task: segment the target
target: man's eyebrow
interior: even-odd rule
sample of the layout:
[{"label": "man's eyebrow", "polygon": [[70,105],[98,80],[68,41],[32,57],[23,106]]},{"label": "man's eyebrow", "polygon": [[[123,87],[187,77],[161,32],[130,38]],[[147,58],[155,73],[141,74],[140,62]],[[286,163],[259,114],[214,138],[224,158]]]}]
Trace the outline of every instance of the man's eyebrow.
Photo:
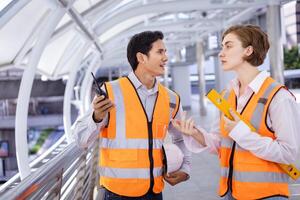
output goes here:
[{"label": "man's eyebrow", "polygon": [[167,52],[167,49],[161,48],[159,49],[158,50],[158,51],[162,51]]}]

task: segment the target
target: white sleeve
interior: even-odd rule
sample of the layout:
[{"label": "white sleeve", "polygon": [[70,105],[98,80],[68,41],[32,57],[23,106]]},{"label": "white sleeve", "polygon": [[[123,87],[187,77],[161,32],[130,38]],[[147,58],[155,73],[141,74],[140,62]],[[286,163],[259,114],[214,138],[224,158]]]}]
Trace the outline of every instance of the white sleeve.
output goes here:
[{"label": "white sleeve", "polygon": [[93,117],[93,109],[89,109],[84,115],[78,118],[72,127],[73,134],[72,134],[75,141],[79,147],[84,148],[88,147],[94,140],[96,140],[98,135],[100,131],[107,123],[107,116],[99,123],[94,122]]},{"label": "white sleeve", "polygon": [[232,137],[241,147],[250,151],[255,155],[260,158],[274,162],[281,163],[289,164],[295,161],[298,153],[299,143],[300,138],[299,134],[300,126],[300,112],[299,107],[292,96],[285,89],[281,89],[274,97],[270,105],[268,113],[268,117],[270,118],[272,129],[274,130],[276,138],[275,140],[269,137],[264,137],[255,132],[251,132],[250,128],[246,124],[241,121],[234,127],[230,133],[230,137]]}]

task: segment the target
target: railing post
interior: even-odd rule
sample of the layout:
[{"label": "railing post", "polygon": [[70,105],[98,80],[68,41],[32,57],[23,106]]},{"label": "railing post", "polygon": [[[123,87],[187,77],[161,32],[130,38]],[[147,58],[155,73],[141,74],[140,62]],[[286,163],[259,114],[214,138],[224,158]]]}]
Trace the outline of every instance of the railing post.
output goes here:
[{"label": "railing post", "polygon": [[99,181],[98,176],[99,178],[98,171],[99,149],[99,140],[96,140],[93,148],[92,167],[91,179],[89,199],[93,199],[93,196],[95,187],[97,187],[99,183],[97,182]]},{"label": "railing post", "polygon": [[58,200],[60,200],[61,196],[61,192],[63,181],[63,177],[64,169],[61,169],[61,171],[59,175],[58,174],[57,178],[59,182],[59,184],[56,189],[57,189],[56,192],[57,192],[57,196],[56,196]]},{"label": "railing post", "polygon": [[76,199],[81,200],[83,195],[83,188],[84,182],[86,171],[86,161],[87,151],[85,151],[81,156],[79,159],[79,162],[80,164],[78,168],[78,172],[76,177],[77,183],[75,187],[74,193],[75,191],[74,199]]}]

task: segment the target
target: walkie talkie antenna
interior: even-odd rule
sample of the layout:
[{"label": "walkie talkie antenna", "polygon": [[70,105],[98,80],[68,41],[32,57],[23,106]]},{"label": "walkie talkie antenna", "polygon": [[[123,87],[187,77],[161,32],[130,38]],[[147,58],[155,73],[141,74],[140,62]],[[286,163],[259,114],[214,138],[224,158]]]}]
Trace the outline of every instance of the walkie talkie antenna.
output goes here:
[{"label": "walkie talkie antenna", "polygon": [[97,86],[100,93],[101,91],[101,90],[100,86],[97,81],[96,77],[94,75],[92,71],[91,73],[92,75],[95,83]]}]

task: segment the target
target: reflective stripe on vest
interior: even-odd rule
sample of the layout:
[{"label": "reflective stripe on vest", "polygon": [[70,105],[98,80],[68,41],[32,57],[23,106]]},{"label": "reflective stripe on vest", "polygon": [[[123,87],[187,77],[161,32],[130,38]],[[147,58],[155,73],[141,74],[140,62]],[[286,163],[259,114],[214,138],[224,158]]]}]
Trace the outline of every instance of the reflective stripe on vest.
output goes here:
[{"label": "reflective stripe on vest", "polygon": [[[221,147],[226,148],[227,148],[231,149],[233,144],[233,140],[229,138],[222,138],[221,141]],[[236,143],[236,145],[235,150],[242,151],[247,151],[241,147]]]},{"label": "reflective stripe on vest", "polygon": [[[149,144],[147,143],[149,143],[148,139],[131,139],[123,140],[116,142],[115,139],[102,138],[100,144],[101,148],[121,149],[123,148],[134,149],[147,149]],[[162,140],[158,139],[153,139],[153,148],[156,149],[160,149],[162,145]]]},{"label": "reflective stripe on vest", "polygon": [[[288,182],[289,178],[285,174],[281,173],[269,172],[248,172],[238,171],[234,171],[233,173],[233,177],[235,181],[246,182],[251,182],[258,183],[256,182],[267,183],[265,182],[272,183],[284,183]],[[221,170],[221,176],[224,177],[228,178],[229,168],[223,167],[222,167]]]},{"label": "reflective stripe on vest", "polygon": [[[125,179],[136,179],[134,178],[143,179],[149,179],[150,174],[149,173],[149,169],[132,169],[116,168],[112,168],[114,169],[107,167],[100,167],[99,170],[100,175],[102,176],[114,178],[115,177]],[[162,175],[162,168],[160,167],[158,168],[154,168],[153,171],[154,177],[158,177]]]},{"label": "reflective stripe on vest", "polygon": [[261,96],[257,105],[250,121],[250,122],[258,131],[261,121],[265,119],[261,118],[264,117],[262,114],[264,110],[266,102],[270,94],[278,84],[275,82],[273,82],[266,90],[263,95],[262,98]]},{"label": "reflective stripe on vest", "polygon": [[[229,189],[228,186],[231,186],[232,194],[235,199],[258,199],[275,195],[289,196],[288,183],[288,176],[280,169],[276,163],[270,162],[259,158],[247,150],[235,143],[235,148],[233,154],[232,167],[232,177],[230,177],[229,170],[230,172],[230,157],[234,141],[228,136],[228,132],[224,129],[223,118],[220,124],[222,139],[221,138],[220,157],[221,170],[220,187],[220,196],[224,196]],[[278,84],[273,79],[269,77],[264,82],[258,92],[252,96],[241,114],[245,120],[249,121],[257,129],[257,133],[265,137],[269,137],[275,140],[275,134],[266,126],[266,119],[269,105],[277,91],[283,86]],[[236,96],[232,90],[229,95],[228,100],[232,107],[236,109]],[[229,178],[233,178],[231,183]]]},{"label": "reflective stripe on vest", "polygon": [[170,101],[170,119],[174,119],[179,109],[180,100],[179,95],[178,96],[175,92],[168,89],[167,90],[169,95]]},{"label": "reflective stripe on vest", "polygon": [[[108,125],[100,134],[101,138],[100,147],[101,148],[99,162],[100,184],[109,190],[120,195],[132,197],[138,197],[147,193],[150,188],[150,179],[152,173],[154,178],[153,192],[158,193],[163,190],[162,163],[163,158],[162,149],[162,145],[171,119],[176,115],[179,105],[179,96],[175,93],[165,88],[158,82],[158,93],[154,108],[152,119],[148,119],[145,111],[141,103],[136,90],[128,78],[121,78],[106,84],[108,97],[114,102],[115,106],[110,112],[110,117]],[[151,134],[152,140],[149,140]],[[149,150],[150,145],[152,150]],[[153,166],[152,171],[150,166]]]}]

